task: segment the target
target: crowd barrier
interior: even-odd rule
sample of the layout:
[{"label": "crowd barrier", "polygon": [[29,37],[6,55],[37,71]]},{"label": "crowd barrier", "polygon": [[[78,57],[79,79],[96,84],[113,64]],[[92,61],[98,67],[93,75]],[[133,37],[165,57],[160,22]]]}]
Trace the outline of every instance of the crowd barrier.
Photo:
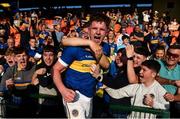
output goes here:
[{"label": "crowd barrier", "polygon": [[[19,108],[19,104],[18,106],[17,101],[15,104],[13,99],[13,101],[11,100],[9,100],[9,98],[3,96],[5,95],[0,95],[0,118],[5,118],[9,116],[7,113],[7,110],[12,110],[10,111],[15,110]],[[29,98],[36,99],[50,99],[54,100],[58,98],[59,97],[55,96],[44,94],[33,94],[29,95]],[[42,105],[37,103],[39,107]]]},{"label": "crowd barrier", "polygon": [[139,113],[138,116],[141,115],[141,117],[131,117],[134,118],[138,118],[136,119],[142,118],[142,116],[141,114],[147,113],[145,114],[151,114],[156,115],[157,118],[170,118],[170,112],[168,110],[156,109],[145,107],[133,106],[119,105],[121,104],[117,105],[118,104],[114,105],[116,104],[110,104],[110,109],[114,112],[116,113],[121,112],[137,112]]}]

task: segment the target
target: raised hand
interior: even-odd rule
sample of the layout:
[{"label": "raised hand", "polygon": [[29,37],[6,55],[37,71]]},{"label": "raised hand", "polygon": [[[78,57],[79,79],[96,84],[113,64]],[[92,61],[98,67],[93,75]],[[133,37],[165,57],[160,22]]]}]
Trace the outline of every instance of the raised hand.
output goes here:
[{"label": "raised hand", "polygon": [[134,55],[134,46],[132,45],[127,45],[126,48],[126,54],[128,58],[135,56]]}]

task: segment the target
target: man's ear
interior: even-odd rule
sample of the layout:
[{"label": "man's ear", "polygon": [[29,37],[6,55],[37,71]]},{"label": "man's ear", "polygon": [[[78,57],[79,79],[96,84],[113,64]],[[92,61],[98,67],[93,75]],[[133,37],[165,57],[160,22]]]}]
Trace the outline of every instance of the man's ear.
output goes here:
[{"label": "man's ear", "polygon": [[156,72],[152,72],[152,76],[154,79],[157,75],[157,73]]}]

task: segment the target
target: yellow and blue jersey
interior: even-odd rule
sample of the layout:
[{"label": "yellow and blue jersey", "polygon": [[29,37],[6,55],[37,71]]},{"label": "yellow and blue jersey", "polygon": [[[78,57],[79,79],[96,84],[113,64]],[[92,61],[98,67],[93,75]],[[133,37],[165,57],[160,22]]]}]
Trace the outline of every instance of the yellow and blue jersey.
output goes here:
[{"label": "yellow and blue jersey", "polygon": [[60,63],[64,65],[65,66],[69,66],[69,67],[66,71],[65,75],[64,84],[69,88],[75,90],[77,90],[83,94],[88,97],[93,97],[94,93],[95,93],[96,83],[97,82],[96,80],[90,73],[91,70],[90,69],[91,65],[96,63],[96,60],[92,53],[92,52],[85,50],[85,48],[81,47],[67,47],[63,49],[63,51],[62,55],[59,59]]}]

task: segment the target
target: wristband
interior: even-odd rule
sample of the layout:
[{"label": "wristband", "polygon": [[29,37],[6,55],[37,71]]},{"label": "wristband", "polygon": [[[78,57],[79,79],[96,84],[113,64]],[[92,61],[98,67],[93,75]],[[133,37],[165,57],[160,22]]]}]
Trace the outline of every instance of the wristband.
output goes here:
[{"label": "wristband", "polygon": [[100,74],[96,79],[100,82],[102,82],[103,78],[103,75]]},{"label": "wristband", "polygon": [[133,60],[133,57],[129,57],[129,59],[127,56],[127,60]]}]

